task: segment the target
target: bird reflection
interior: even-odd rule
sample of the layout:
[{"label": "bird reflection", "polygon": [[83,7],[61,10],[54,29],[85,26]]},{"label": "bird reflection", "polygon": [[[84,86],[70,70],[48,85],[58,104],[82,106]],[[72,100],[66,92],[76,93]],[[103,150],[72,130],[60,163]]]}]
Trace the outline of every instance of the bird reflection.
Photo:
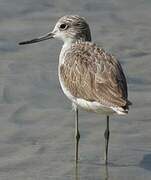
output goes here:
[{"label": "bird reflection", "polygon": [[103,166],[105,167],[105,171],[104,169],[105,172],[104,176],[105,178],[103,179],[108,180],[109,180],[109,174],[108,169],[108,165]]},{"label": "bird reflection", "polygon": [[[75,180],[80,180],[80,175],[79,166],[77,163],[75,166]],[[103,179],[105,180],[109,180],[109,175],[108,166],[107,165],[103,166],[104,168],[104,178]],[[100,178],[102,180],[102,177],[101,175]],[[101,170],[101,172],[102,172],[102,171]],[[89,179],[89,178],[88,177],[88,179]]]},{"label": "bird reflection", "polygon": [[75,180],[80,180],[79,169],[78,163],[76,163],[75,168]]}]

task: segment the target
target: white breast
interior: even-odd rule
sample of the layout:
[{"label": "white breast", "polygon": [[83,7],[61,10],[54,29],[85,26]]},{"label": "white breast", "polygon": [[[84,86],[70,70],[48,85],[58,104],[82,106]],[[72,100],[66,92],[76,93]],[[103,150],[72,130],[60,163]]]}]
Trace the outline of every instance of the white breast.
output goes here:
[{"label": "white breast", "polygon": [[60,70],[60,66],[64,63],[66,51],[71,47],[71,43],[68,42],[64,43],[64,44],[60,53],[59,60],[58,73],[59,79],[61,86],[62,89],[65,95],[72,101],[74,101],[75,97],[73,96],[72,95],[67,89],[64,84],[63,80],[61,79]]}]

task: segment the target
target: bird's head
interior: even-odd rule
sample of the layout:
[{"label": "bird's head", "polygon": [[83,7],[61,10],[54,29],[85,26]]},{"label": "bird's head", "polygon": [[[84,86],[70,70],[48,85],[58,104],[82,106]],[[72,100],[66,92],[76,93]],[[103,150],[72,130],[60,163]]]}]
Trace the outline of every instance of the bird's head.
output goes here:
[{"label": "bird's head", "polygon": [[19,43],[20,45],[27,44],[35,43],[49,39],[54,38],[60,39],[64,41],[64,43],[67,42],[74,42],[78,40],[87,41],[91,41],[91,35],[89,26],[84,18],[81,17],[77,15],[68,15],[61,17],[56,24],[53,30],[45,35],[28,41],[24,41]]}]

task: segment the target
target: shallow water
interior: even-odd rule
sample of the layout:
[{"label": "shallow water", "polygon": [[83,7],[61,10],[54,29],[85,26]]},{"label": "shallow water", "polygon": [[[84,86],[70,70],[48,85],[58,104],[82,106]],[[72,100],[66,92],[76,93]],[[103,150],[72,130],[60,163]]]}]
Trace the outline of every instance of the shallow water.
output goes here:
[{"label": "shallow water", "polygon": [[[125,180],[129,179],[138,180],[151,180],[151,84],[151,44],[150,40],[151,30],[151,1],[133,0],[107,0],[79,1],[57,0],[53,1],[47,0],[40,1],[36,0],[0,0],[0,109],[0,179],[5,180],[45,180],[49,179],[56,180],[66,180],[70,179],[81,180]],[[133,103],[128,116],[113,116],[111,122],[111,136],[109,150],[109,166],[106,168],[103,161],[104,141],[105,117],[91,113],[80,111],[80,129],[81,133],[80,150],[80,159],[78,169],[75,169],[74,158],[74,120],[70,102],[66,98],[61,91],[57,75],[58,56],[61,46],[61,42],[55,41],[47,41],[37,44],[19,47],[17,43],[24,40],[36,37],[51,30],[60,16],[73,13],[85,16],[91,27],[93,40],[98,44],[116,56],[120,60],[127,77],[129,89],[129,98]]]}]

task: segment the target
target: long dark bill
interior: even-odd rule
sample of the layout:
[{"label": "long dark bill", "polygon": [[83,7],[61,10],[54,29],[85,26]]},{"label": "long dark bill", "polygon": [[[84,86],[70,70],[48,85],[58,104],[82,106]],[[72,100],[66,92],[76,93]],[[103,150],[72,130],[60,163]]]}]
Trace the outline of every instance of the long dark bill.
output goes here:
[{"label": "long dark bill", "polygon": [[19,45],[30,44],[35,43],[46,40],[53,38],[54,34],[52,32],[50,33],[49,33],[45,35],[31,40],[20,42]]}]

